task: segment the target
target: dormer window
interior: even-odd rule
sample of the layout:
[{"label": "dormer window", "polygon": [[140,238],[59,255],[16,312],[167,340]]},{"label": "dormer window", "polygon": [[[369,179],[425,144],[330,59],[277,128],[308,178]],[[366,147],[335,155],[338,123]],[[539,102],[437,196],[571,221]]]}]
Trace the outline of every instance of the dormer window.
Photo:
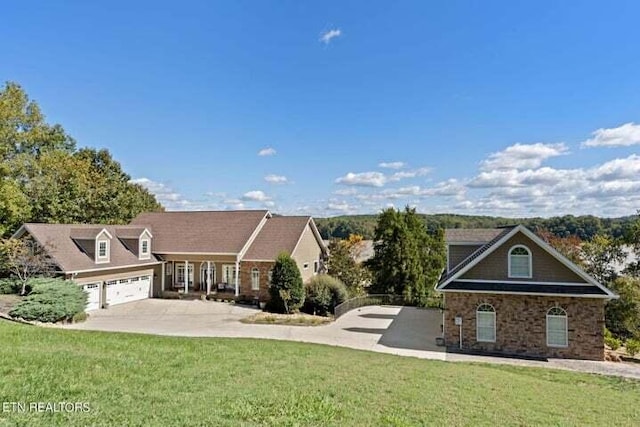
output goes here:
[{"label": "dormer window", "polygon": [[139,259],[149,259],[150,257],[150,240],[147,238],[142,238],[140,241],[139,255]]},{"label": "dormer window", "polygon": [[510,249],[508,259],[508,274],[509,278],[532,278],[532,259],[530,250],[526,246],[520,245],[516,245]]},{"label": "dormer window", "polygon": [[108,263],[110,259],[109,252],[109,240],[98,240],[97,243],[96,259],[96,263]]}]

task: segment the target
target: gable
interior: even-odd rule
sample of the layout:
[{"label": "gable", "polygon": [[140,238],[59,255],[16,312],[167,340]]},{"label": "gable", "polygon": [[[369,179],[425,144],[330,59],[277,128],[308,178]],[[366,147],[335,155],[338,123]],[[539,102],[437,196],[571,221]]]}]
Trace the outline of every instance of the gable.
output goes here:
[{"label": "gable", "polygon": [[309,261],[320,260],[322,253],[322,248],[313,231],[311,223],[306,225],[306,226],[292,254],[291,254],[294,259],[304,261]]},{"label": "gable", "polygon": [[[523,233],[518,232],[498,247],[491,253],[466,272],[459,277],[459,279],[480,280],[548,282],[579,283],[586,283],[585,280]],[[508,254],[511,248],[516,245],[525,245],[532,254],[532,278],[509,278],[508,271]]]},{"label": "gable", "polygon": [[467,258],[474,252],[482,246],[481,244],[449,244],[448,247],[448,271],[451,270]]}]

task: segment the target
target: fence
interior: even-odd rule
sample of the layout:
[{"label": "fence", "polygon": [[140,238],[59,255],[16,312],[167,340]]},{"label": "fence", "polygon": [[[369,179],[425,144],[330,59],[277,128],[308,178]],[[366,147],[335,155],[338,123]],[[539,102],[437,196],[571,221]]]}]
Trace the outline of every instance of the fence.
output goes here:
[{"label": "fence", "polygon": [[[410,305],[403,296],[399,295],[385,294],[374,294],[352,298],[336,306],[334,311],[335,319],[352,310],[363,306],[380,305]],[[442,308],[442,303],[440,298],[430,298],[427,302],[427,307]]]}]

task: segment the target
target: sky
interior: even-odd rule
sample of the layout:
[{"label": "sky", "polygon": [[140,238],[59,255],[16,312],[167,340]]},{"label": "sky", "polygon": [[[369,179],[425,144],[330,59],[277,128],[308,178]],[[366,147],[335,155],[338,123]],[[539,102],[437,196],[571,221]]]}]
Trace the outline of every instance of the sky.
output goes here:
[{"label": "sky", "polygon": [[411,206],[424,213],[449,213],[514,217],[583,214],[617,216],[634,214],[640,207],[640,40],[640,2],[634,1],[498,1],[273,1],[259,0],[155,2],[27,1],[2,3],[0,33],[0,81],[17,81],[40,106],[50,123],[59,123],[83,146],[107,148],[134,181],[148,188],[168,210],[269,209],[276,213],[325,216],[376,213],[385,208]]}]

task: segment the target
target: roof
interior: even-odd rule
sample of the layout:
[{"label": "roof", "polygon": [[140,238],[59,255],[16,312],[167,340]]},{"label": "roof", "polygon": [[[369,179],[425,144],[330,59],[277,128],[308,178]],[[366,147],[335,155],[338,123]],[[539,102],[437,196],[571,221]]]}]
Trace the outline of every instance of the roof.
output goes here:
[{"label": "roof", "polygon": [[[522,225],[501,228],[493,239],[480,247],[469,256],[447,273],[443,275],[436,286],[436,290],[443,291],[492,292],[505,293],[525,293],[518,286],[525,286],[541,285],[545,287],[535,293],[532,289],[530,293],[565,294],[588,296],[603,296],[607,298],[618,298],[617,295],[598,282],[552,247]],[[517,233],[522,233],[536,244],[579,276],[584,280],[585,292],[577,292],[578,288],[574,285],[558,284],[510,282],[499,281],[484,283],[480,286],[477,281],[457,280],[467,271],[480,262],[497,248],[506,242]],[[466,289],[461,288],[460,282],[465,282]],[[553,286],[560,290],[552,292]],[[563,291],[565,287],[572,290]],[[473,286],[480,287],[472,290]]]},{"label": "roof", "polygon": [[582,284],[569,286],[565,285],[536,284],[522,283],[519,282],[513,283],[473,282],[474,281],[453,281],[447,285],[447,290],[452,291],[465,291],[486,292],[491,293],[498,292],[505,292],[519,294],[543,294],[566,295],[580,295],[599,296],[606,297],[607,293],[603,290],[591,284]]},{"label": "roof", "polygon": [[278,255],[284,251],[291,255],[311,219],[309,216],[279,216],[268,219],[242,259],[249,260],[275,260]]},{"label": "roof", "polygon": [[[480,247],[469,256],[456,266],[440,279],[440,284],[455,276],[459,272],[463,269],[470,264],[485,252],[492,247],[504,237],[512,231],[514,227],[507,227],[509,228],[497,229],[493,229],[494,231],[498,231],[498,233],[494,233],[493,239],[489,241]],[[488,235],[489,233],[484,234]]]},{"label": "roof", "polygon": [[119,226],[116,230],[117,236],[123,239],[138,239],[142,234],[148,228],[142,227],[130,226],[125,228]]},{"label": "roof", "polygon": [[[116,230],[127,230],[128,226],[101,225],[91,224],[84,225],[80,224],[45,224],[27,223],[17,232],[16,236],[22,235],[22,231],[27,232],[45,248],[47,252],[62,271],[68,273],[89,270],[97,270],[138,265],[154,264],[158,261],[153,257],[147,260],[140,260],[137,255],[133,253],[118,239]],[[103,229],[114,237],[110,240],[110,262],[97,264],[93,256],[85,252],[76,241],[94,239]]]},{"label": "roof", "polygon": [[146,227],[152,230],[154,235],[153,252],[158,254],[177,253],[234,254],[239,254],[257,229],[260,224],[270,213],[266,210],[245,210],[241,211],[207,211],[185,212],[158,212],[144,213],[137,216],[130,224],[140,227]]},{"label": "roof", "polygon": [[[464,243],[475,244],[483,244],[491,241],[503,232],[504,228],[467,229],[459,228],[454,229],[445,229],[445,241],[449,244]],[[507,227],[510,229],[513,227]]]}]

